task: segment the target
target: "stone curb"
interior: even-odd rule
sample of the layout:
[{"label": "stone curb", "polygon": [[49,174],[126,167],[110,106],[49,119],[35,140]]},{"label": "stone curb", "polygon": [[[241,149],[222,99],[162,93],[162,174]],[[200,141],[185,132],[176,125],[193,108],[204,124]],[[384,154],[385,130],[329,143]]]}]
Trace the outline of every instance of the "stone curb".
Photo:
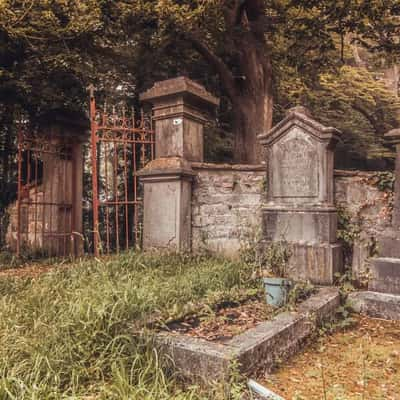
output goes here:
[{"label": "stone curb", "polygon": [[340,303],[339,289],[330,287],[320,288],[317,293],[301,304],[296,312],[283,312],[270,321],[264,322],[223,344],[208,341],[179,334],[163,333],[157,335],[156,340],[164,352],[173,360],[176,370],[181,374],[203,384],[209,384],[215,381],[222,381],[228,378],[232,363],[238,362],[241,372],[250,374],[262,369],[270,370],[281,360],[286,358],[298,351],[302,342],[314,332],[316,331],[323,321],[333,318],[336,310]]},{"label": "stone curb", "polygon": [[392,320],[400,320],[400,295],[396,295],[369,291],[362,291],[360,292],[355,292],[350,294],[348,298],[353,309],[359,313],[365,314],[371,317]]}]

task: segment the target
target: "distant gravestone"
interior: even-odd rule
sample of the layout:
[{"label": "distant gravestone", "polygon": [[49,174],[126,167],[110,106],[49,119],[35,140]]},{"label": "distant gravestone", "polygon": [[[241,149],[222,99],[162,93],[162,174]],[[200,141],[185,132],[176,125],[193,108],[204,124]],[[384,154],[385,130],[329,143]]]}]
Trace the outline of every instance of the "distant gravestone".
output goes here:
[{"label": "distant gravestone", "polygon": [[263,209],[263,235],[266,243],[285,241],[290,246],[292,253],[289,275],[296,279],[308,279],[316,283],[324,284],[333,282],[335,273],[340,271],[342,266],[342,256],[341,247],[336,241],[337,219],[336,209],[333,203],[333,151],[341,133],[337,129],[325,127],[310,117],[306,109],[297,107],[288,111],[287,117],[266,134],[258,136],[260,141],[266,148],[268,169],[267,184],[267,203]]},{"label": "distant gravestone", "polygon": [[400,129],[394,129],[385,134],[385,138],[388,143],[394,145],[396,150],[395,179],[394,191],[393,208],[391,226],[376,238],[379,257],[373,259],[370,265],[370,273],[368,285],[368,290],[373,291],[400,295]]}]

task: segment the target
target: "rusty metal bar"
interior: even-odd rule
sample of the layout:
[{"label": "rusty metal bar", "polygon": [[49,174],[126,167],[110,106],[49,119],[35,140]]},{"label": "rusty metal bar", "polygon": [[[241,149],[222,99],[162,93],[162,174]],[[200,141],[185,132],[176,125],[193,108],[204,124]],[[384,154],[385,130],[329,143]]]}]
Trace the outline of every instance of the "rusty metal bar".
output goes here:
[{"label": "rusty metal bar", "polygon": [[91,133],[91,144],[92,166],[92,191],[93,199],[92,197],[93,215],[93,235],[94,255],[99,257],[99,225],[98,202],[98,182],[97,159],[97,135],[96,114],[96,106],[94,94],[94,88],[92,85],[89,90],[90,90],[90,111]]},{"label": "rusty metal bar", "polygon": [[[138,195],[138,182],[137,171],[147,163],[148,159],[154,159],[155,140],[151,119],[149,125],[142,110],[139,117],[136,121],[134,110],[129,116],[124,106],[120,115],[114,106],[109,113],[105,104],[103,111],[96,110],[95,100],[91,98],[91,120],[92,134],[101,150],[105,149],[105,160],[100,163],[105,167],[95,172],[98,178],[93,180],[93,195],[97,198],[93,200],[94,218],[94,229],[98,234],[98,242],[96,246],[101,246],[101,241],[105,240],[105,250],[108,254],[112,250],[118,252],[123,248],[128,249],[132,242],[138,244],[139,234],[138,226],[139,222],[139,207],[142,203]],[[92,166],[97,168],[101,157],[99,147],[96,154],[92,152]],[[105,182],[104,196],[99,194],[99,182]],[[93,97],[93,89],[90,96]],[[112,172],[110,176],[110,165]],[[132,184],[132,189],[128,186]]]},{"label": "rusty metal bar", "polygon": [[117,144],[115,143],[113,147],[113,157],[114,155],[113,161],[114,165],[113,174],[113,189],[115,201],[115,222],[116,244],[116,248],[118,254],[119,252],[119,217],[118,212],[119,214],[118,185],[118,170],[117,147],[116,149]]},{"label": "rusty metal bar", "polygon": [[109,205],[108,201],[109,197],[109,192],[108,187],[109,189],[108,170],[108,157],[109,147],[107,142],[106,142],[104,148],[105,146],[105,158],[104,156],[105,164],[105,194],[106,202],[102,203],[106,205],[106,211],[105,209],[106,215],[106,245],[107,253],[110,253],[110,220]]},{"label": "rusty metal bar", "polygon": [[23,135],[21,126],[19,127],[18,136],[18,179],[17,186],[18,190],[17,195],[17,243],[16,247],[17,257],[20,257],[21,253],[21,212],[22,190],[22,135]]}]

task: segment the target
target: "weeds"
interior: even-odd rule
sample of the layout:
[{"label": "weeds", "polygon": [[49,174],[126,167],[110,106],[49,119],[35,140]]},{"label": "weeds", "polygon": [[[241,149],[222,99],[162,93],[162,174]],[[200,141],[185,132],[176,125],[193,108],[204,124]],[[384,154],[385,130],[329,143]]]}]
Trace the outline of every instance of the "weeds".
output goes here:
[{"label": "weeds", "polygon": [[[0,285],[0,398],[5,400],[78,398],[115,399],[164,399],[195,400],[211,398],[207,393],[203,393],[197,388],[182,389],[172,371],[169,360],[159,355],[154,346],[152,332],[145,328],[149,321],[162,323],[202,308],[215,306],[215,302],[235,300],[248,291],[253,292],[257,285],[251,278],[252,269],[244,264],[231,262],[221,259],[172,255],[165,256],[128,253],[122,256],[103,260],[81,261],[73,268],[56,270],[34,279],[26,278],[2,279]],[[227,393],[226,388],[215,386],[212,399],[237,398],[237,386],[232,385],[232,392]],[[133,331],[142,333],[134,335]]]}]

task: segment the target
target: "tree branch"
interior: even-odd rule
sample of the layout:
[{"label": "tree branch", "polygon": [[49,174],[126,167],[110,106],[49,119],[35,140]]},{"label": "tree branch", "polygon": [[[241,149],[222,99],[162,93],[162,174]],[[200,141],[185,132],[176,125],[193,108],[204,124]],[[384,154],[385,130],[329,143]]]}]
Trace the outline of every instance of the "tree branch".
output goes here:
[{"label": "tree branch", "polygon": [[372,127],[377,135],[381,135],[384,133],[378,122],[369,111],[365,110],[363,107],[358,104],[354,102],[352,104],[352,108],[358,112],[365,117]]},{"label": "tree branch", "polygon": [[234,76],[228,67],[221,58],[214,54],[210,48],[204,43],[194,34],[191,32],[185,32],[184,35],[186,39],[190,42],[198,53],[203,56],[206,61],[216,70],[220,77],[222,83],[228,93],[229,96],[232,100],[237,94]]},{"label": "tree branch", "polygon": [[225,0],[223,5],[224,13],[224,17],[226,25],[229,30],[233,29],[236,25],[240,24],[242,17],[246,0],[234,0],[232,5],[229,4],[233,2],[229,0]]}]

